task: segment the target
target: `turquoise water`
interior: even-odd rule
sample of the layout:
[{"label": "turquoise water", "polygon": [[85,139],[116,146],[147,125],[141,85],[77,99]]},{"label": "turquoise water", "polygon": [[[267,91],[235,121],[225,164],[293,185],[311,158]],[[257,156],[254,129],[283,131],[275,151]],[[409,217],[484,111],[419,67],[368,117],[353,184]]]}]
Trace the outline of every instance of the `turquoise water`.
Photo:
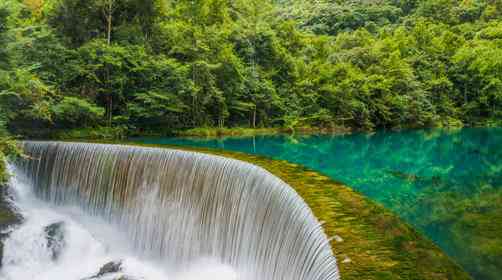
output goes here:
[{"label": "turquoise water", "polygon": [[451,131],[436,130],[389,132],[379,132],[372,134],[361,133],[339,136],[316,135],[312,136],[263,136],[239,138],[233,137],[219,139],[167,138],[135,139],[135,141],[152,144],[172,144],[188,146],[218,148],[268,156],[274,158],[301,164],[325,174],[338,181],[342,182],[392,210],[430,238],[467,270],[477,280],[493,280],[502,279],[502,208],[502,128],[482,128]]}]

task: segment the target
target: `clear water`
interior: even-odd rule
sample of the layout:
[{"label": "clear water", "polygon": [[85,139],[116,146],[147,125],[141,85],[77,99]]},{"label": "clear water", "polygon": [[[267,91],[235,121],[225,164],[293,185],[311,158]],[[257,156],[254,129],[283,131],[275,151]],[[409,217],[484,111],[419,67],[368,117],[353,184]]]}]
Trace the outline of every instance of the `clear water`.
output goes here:
[{"label": "clear water", "polygon": [[361,133],[339,136],[316,135],[312,136],[279,136],[233,137],[217,139],[175,138],[150,138],[134,139],[138,142],[153,144],[165,144],[216,148],[262,155],[298,163],[323,173],[338,181],[342,182],[392,210],[431,239],[460,264],[477,280],[497,280],[502,274],[502,128],[480,128],[450,131],[440,130],[415,130],[396,132],[379,132],[372,134]]}]

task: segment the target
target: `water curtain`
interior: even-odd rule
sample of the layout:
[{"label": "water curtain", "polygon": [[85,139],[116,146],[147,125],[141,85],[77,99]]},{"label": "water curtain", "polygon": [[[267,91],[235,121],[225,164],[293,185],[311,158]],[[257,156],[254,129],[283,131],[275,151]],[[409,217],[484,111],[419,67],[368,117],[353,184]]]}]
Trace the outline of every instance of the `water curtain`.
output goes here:
[{"label": "water curtain", "polygon": [[329,242],[320,224],[302,198],[288,185],[262,168],[240,161],[212,155],[167,149],[82,143],[42,142],[24,142],[24,149],[27,156],[15,164],[33,185],[37,197],[58,206],[78,206],[90,215],[99,216],[127,234],[136,252],[142,257],[160,260],[170,267],[184,267],[201,258],[211,258],[234,267],[239,275],[239,279],[286,280],[302,279],[315,280],[339,279],[338,269]]}]

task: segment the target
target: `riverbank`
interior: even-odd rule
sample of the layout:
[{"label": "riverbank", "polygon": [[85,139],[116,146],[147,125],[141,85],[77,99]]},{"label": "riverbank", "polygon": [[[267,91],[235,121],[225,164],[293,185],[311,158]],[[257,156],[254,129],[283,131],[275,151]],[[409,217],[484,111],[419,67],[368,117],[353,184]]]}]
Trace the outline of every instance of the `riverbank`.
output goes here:
[{"label": "riverbank", "polygon": [[353,190],[322,175],[295,164],[284,161],[273,160],[263,157],[234,152],[199,148],[192,148],[172,146],[142,145],[135,143],[126,144],[154,147],[171,148],[200,152],[232,158],[249,162],[262,167],[279,177],[295,189],[305,200],[319,220],[324,221],[323,227],[328,236],[333,237],[332,246],[337,257],[341,274],[343,279],[417,279],[453,279],[457,280],[471,279],[465,272],[436,246],[390,212],[379,205],[372,202]]},{"label": "riverbank", "polygon": [[[70,129],[49,129],[49,128],[33,130],[17,129],[11,133],[27,139],[75,140],[122,140],[131,137],[191,137],[214,138],[232,136],[245,137],[249,136],[286,134],[290,135],[299,134],[346,134],[354,132],[373,132],[376,130],[341,126],[339,125],[324,127],[305,126],[291,127],[260,127],[254,128],[242,126],[243,127],[198,127],[182,129],[164,128],[159,128],[147,130],[130,127],[126,125],[115,125],[111,127],[99,126]],[[432,126],[416,127],[397,127],[387,129],[395,131],[411,129],[431,129],[435,128],[452,129],[460,129],[466,127],[502,127],[502,122],[492,120],[488,121],[476,123],[468,125],[461,123],[438,123]]]},{"label": "riverbank", "polygon": [[203,127],[199,128],[195,128],[184,130],[175,131],[174,136],[193,137],[214,137],[237,136],[243,136],[241,137],[250,136],[267,135],[286,134],[340,134],[349,133],[354,130],[348,128],[342,127],[323,128],[309,127],[287,128],[283,127],[267,128],[252,128],[242,127],[228,128]]},{"label": "riverbank", "polygon": [[253,128],[245,127],[234,127],[230,128],[226,127],[222,128],[216,127],[201,127],[178,130],[165,130],[139,131],[122,126],[110,127],[99,126],[91,128],[40,130],[35,132],[31,131],[17,131],[17,134],[25,136],[22,138],[37,139],[68,140],[118,140],[136,136],[147,137],[181,136],[186,137],[208,137],[243,136],[241,137],[264,135],[293,134],[345,134],[354,131],[353,129],[342,127],[321,128],[313,127],[299,127],[294,129],[283,127]]}]

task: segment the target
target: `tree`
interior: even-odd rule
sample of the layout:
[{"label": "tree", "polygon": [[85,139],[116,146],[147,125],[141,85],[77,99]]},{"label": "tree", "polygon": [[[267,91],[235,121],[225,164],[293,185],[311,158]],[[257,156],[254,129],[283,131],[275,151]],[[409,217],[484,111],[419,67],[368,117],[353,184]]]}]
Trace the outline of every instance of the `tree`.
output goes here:
[{"label": "tree", "polygon": [[98,2],[101,7],[101,8],[103,15],[106,19],[106,31],[107,37],[106,35],[107,40],[107,44],[110,45],[111,43],[112,23],[114,10],[116,9],[115,4],[116,0],[102,0]]},{"label": "tree", "polygon": [[96,123],[101,119],[104,114],[104,109],[95,105],[91,103],[86,100],[75,97],[64,97],[61,101],[55,104],[51,109],[54,115],[54,119],[58,125],[67,128],[81,127],[82,125],[86,127]]},{"label": "tree", "polygon": [[[475,122],[485,117],[496,118],[500,118],[502,105],[502,81],[500,77],[502,77],[502,45],[497,41],[492,41],[480,39],[467,44],[460,49],[452,59],[457,63],[456,74],[456,81],[461,88],[465,89],[462,109],[471,121]],[[463,75],[459,73],[467,73],[467,75]]]}]

